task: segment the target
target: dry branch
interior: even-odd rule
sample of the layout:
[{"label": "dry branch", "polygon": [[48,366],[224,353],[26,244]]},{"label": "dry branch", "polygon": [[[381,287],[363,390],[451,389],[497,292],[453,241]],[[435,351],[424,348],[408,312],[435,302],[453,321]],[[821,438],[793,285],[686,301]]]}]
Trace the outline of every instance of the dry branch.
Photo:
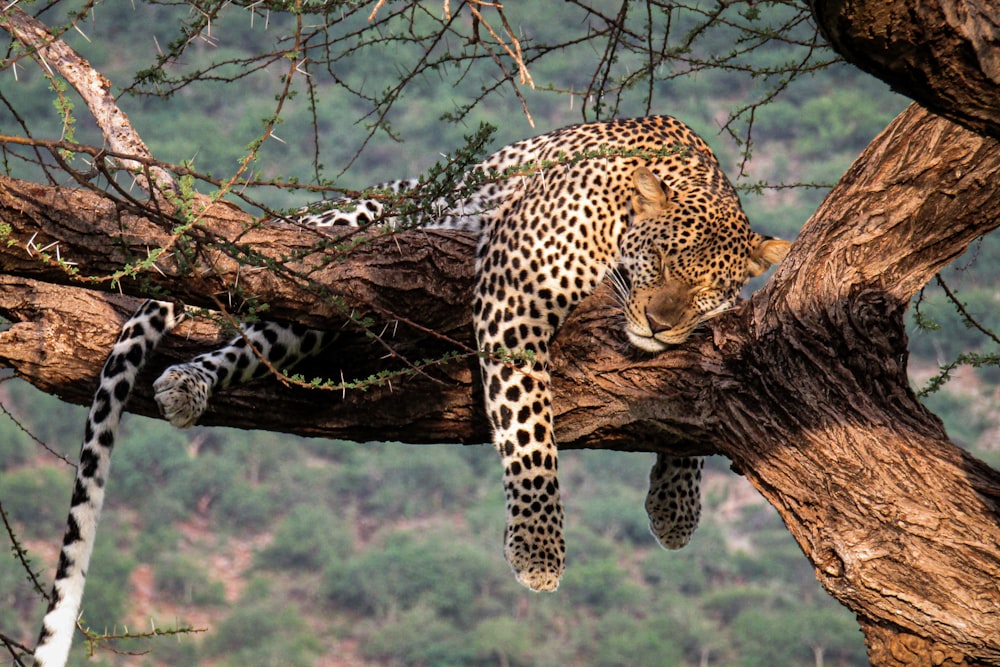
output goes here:
[{"label": "dry branch", "polygon": [[[126,114],[119,107],[111,91],[111,83],[62,40],[53,35],[45,25],[17,7],[9,7],[0,14],[0,27],[11,33],[51,76],[60,75],[81,95],[112,152],[148,159],[152,157],[147,147],[133,127]],[[132,173],[140,187],[148,190],[149,176],[159,190],[166,191],[174,189],[174,179],[168,172],[157,166],[146,166],[141,162],[124,158],[119,161],[121,166]]]}]

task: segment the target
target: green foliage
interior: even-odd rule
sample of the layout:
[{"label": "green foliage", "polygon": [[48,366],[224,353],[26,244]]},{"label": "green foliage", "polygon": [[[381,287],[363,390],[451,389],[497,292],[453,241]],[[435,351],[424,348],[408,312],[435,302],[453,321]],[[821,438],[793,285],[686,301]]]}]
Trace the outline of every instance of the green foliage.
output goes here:
[{"label": "green foliage", "polygon": [[128,551],[121,549],[114,539],[115,535],[108,521],[101,525],[102,532],[94,548],[88,573],[86,593],[82,607],[83,625],[99,633],[121,628],[129,590],[128,581],[135,562]]},{"label": "green foliage", "polygon": [[364,656],[380,665],[405,667],[427,665],[446,667],[460,667],[477,664],[478,652],[475,646],[454,630],[453,623],[439,617],[433,609],[420,605],[401,613],[396,620],[377,629],[368,636],[363,649]]},{"label": "green foliage", "polygon": [[635,493],[633,489],[622,489],[622,493],[595,496],[583,509],[582,522],[597,534],[623,542],[628,542],[638,545],[648,544],[651,537],[648,525],[648,518],[642,508],[642,494]]},{"label": "green foliage", "polygon": [[[913,354],[933,359],[948,360],[963,352],[978,351],[991,342],[961,314],[959,307],[983,327],[995,331],[1000,330],[1000,317],[998,313],[998,298],[992,286],[985,285],[960,289],[960,301],[958,305],[947,297],[942,290],[929,286],[914,300],[913,319],[916,329],[910,345]],[[981,257],[979,261],[990,261]]]},{"label": "green foliage", "polygon": [[[13,418],[27,428],[27,432],[22,431],[14,437],[22,440],[26,439],[36,445],[42,443],[57,454],[63,455],[75,460],[82,440],[83,430],[82,425],[86,416],[86,409],[61,402],[57,397],[41,393],[25,382],[9,381],[0,385],[0,401]],[[49,419],[45,416],[57,413],[61,415],[61,419]],[[4,414],[0,419],[0,424],[7,422],[11,418]],[[50,463],[59,461],[53,457],[45,459]],[[36,447],[33,454],[41,454]]]},{"label": "green foliage", "polygon": [[[171,490],[164,488],[154,488],[151,492],[139,497],[133,505],[140,510],[142,517],[146,519],[143,523],[143,533],[149,530],[151,534],[156,534],[164,528],[169,528],[172,523],[179,521],[188,516],[191,509],[186,501],[171,494]],[[121,497],[132,498],[123,494],[115,497]]]},{"label": "green foliage", "polygon": [[[961,446],[972,449],[978,448],[984,435],[993,427],[996,415],[992,394],[1000,376],[1000,320],[997,316],[998,297],[992,284],[980,284],[969,279],[975,277],[974,267],[993,266],[1000,256],[1000,243],[987,239],[979,242],[952,268],[937,277],[934,285],[927,286],[913,301],[911,316],[913,331],[910,341],[911,352],[918,363],[936,365],[936,371],[923,381],[918,393],[926,406],[941,418],[951,439]],[[965,374],[962,383],[949,384],[965,368],[975,369],[975,374]]]},{"label": "green foliage", "polygon": [[274,514],[273,503],[267,487],[251,484],[241,479],[235,479],[221,491],[214,509],[214,514],[226,529],[238,533],[256,533],[267,528],[270,520]]},{"label": "green foliage", "polygon": [[328,562],[340,562],[349,558],[354,548],[353,529],[350,523],[323,506],[300,505],[295,507],[281,521],[275,529],[272,543],[259,553],[257,562],[260,567],[277,570],[318,570]]},{"label": "green foliage", "polygon": [[623,611],[613,610],[604,615],[597,624],[598,644],[592,664],[598,667],[632,667],[636,665],[683,665],[683,638],[677,636],[677,629],[662,619],[648,617],[642,618],[633,616]]},{"label": "green foliage", "polygon": [[475,662],[471,661],[467,664],[481,664],[486,665],[499,664],[514,667],[528,667],[539,663],[538,645],[529,625],[509,616],[493,616],[484,619],[476,625],[468,642],[476,658]]},{"label": "green foliage", "polygon": [[[62,123],[62,127],[61,138],[71,143],[75,143],[75,132],[76,120],[73,115],[74,105],[74,101],[66,96],[68,86],[61,80],[52,78],[50,81],[50,90],[54,92],[53,104]],[[70,160],[74,156],[67,151],[63,153],[64,159]]]},{"label": "green foliage", "polygon": [[[172,553],[179,548],[179,534],[174,523],[184,517],[183,513],[176,516],[171,513],[167,513],[168,519],[159,518],[158,520],[145,522],[137,534],[134,546],[134,554],[138,562],[147,563],[154,563],[161,554]],[[162,511],[163,503],[151,502],[147,507],[158,508]],[[164,517],[160,513],[157,517]]]},{"label": "green foliage", "polygon": [[461,627],[466,621],[468,610],[474,608],[480,596],[489,594],[494,600],[511,591],[504,576],[480,551],[463,542],[453,542],[444,550],[439,536],[425,534],[419,537],[405,530],[387,534],[378,548],[344,562],[331,562],[324,575],[324,594],[331,605],[346,609],[360,610],[383,618],[395,611],[411,609],[421,604]]},{"label": "green foliage", "polygon": [[[827,609],[807,610],[788,608],[776,609],[764,607],[754,607],[743,610],[733,621],[733,634],[738,647],[739,665],[746,667],[793,667],[814,662],[819,652],[832,664],[866,664],[866,655],[859,645],[860,636],[856,623],[846,610]],[[776,635],[772,629],[781,627],[784,631]]]},{"label": "green foliage", "polygon": [[154,498],[157,490],[171,483],[178,475],[195,465],[187,455],[188,433],[178,430],[164,431],[161,423],[141,418],[130,418],[123,427],[119,439],[120,443],[114,452],[113,493],[142,502]]},{"label": "green foliage", "polygon": [[189,605],[217,605],[225,602],[225,591],[223,583],[213,580],[194,559],[172,551],[168,551],[158,556],[154,564],[154,583],[157,591],[173,601]]},{"label": "green foliage", "polygon": [[[641,564],[641,572],[645,581],[659,591],[676,591],[688,596],[697,597],[736,579],[735,567],[742,554],[728,546],[726,532],[732,532],[733,528],[724,531],[720,525],[710,521],[702,521],[691,542],[683,549],[676,551],[668,551],[658,548],[647,554]],[[719,554],[727,554],[727,558],[719,558]]]},{"label": "green foliage", "polygon": [[818,607],[809,607],[805,609],[790,609],[786,615],[794,619],[789,626],[799,639],[814,652],[818,649],[822,649],[828,660],[832,659],[853,664],[864,664],[867,658],[867,653],[861,640],[862,636],[855,617],[850,611],[842,607],[830,605],[823,605]]},{"label": "green foliage", "polygon": [[34,453],[34,444],[31,438],[14,419],[0,415],[0,471],[7,470],[21,465],[30,460]]},{"label": "green foliage", "polygon": [[270,600],[252,602],[239,606],[219,624],[216,630],[205,642],[204,649],[206,654],[217,659],[219,664],[229,667],[269,667],[277,664],[290,667],[307,667],[313,665],[316,657],[324,649],[313,636],[301,615],[291,608],[275,606]]},{"label": "green foliage", "polygon": [[995,425],[995,418],[987,410],[990,403],[989,399],[972,394],[947,391],[940,391],[925,397],[923,401],[927,408],[941,417],[949,437],[955,443],[967,448],[974,446],[983,434]]},{"label": "green foliage", "polygon": [[[37,619],[44,608],[35,587],[26,575],[23,565],[12,551],[0,555],[0,628],[8,629],[16,628],[20,625],[22,618]],[[37,568],[38,564],[33,561],[33,554],[29,553],[27,557],[32,559],[31,566]]]},{"label": "green foliage", "polygon": [[453,447],[430,447],[417,449],[395,445],[367,444],[364,453],[350,466],[344,467],[330,483],[340,504],[360,503],[363,511],[408,518],[423,516],[436,512],[447,506],[460,506],[473,492],[477,479],[468,462],[468,456]]},{"label": "green foliage", "polygon": [[42,466],[34,468],[23,468],[5,472],[0,475],[0,500],[9,519],[22,527],[27,536],[53,538],[61,534],[65,526],[70,494],[72,490],[73,471],[67,468],[57,469],[50,466]]},{"label": "green foliage", "polygon": [[702,605],[706,613],[712,618],[725,625],[731,624],[742,613],[749,610],[760,610],[768,607],[776,601],[774,591],[758,586],[738,585],[718,588],[702,597]]},{"label": "green foliage", "polygon": [[159,665],[197,665],[202,663],[199,657],[199,646],[191,636],[179,635],[171,638],[157,638],[149,643],[147,648],[149,655],[144,663],[144,667],[155,667]]},{"label": "green foliage", "polygon": [[621,454],[615,457],[613,452],[592,452],[584,458],[584,471],[579,481],[589,502],[575,509],[570,501],[569,512],[580,517],[579,521],[597,535],[619,542],[630,542],[636,545],[650,545],[652,539],[648,526],[648,518],[643,510],[643,506],[649,471],[653,458],[648,455]]},{"label": "green foliage", "polygon": [[210,502],[218,498],[223,492],[241,478],[241,462],[213,453],[199,455],[196,465],[186,466],[168,481],[165,487],[170,497],[180,500],[188,511],[197,509],[199,504],[206,501]]},{"label": "green foliage", "polygon": [[614,559],[591,559],[568,568],[559,587],[575,605],[602,609],[636,605],[642,600],[642,591],[629,581],[624,572]]},{"label": "green foliage", "polygon": [[[750,606],[739,613],[733,620],[733,634],[738,647],[738,664],[742,667],[780,667],[805,664],[807,648],[791,628],[783,624],[796,621],[794,616],[777,613],[766,608]],[[785,630],[777,636],[770,630],[776,627],[781,627]]]}]

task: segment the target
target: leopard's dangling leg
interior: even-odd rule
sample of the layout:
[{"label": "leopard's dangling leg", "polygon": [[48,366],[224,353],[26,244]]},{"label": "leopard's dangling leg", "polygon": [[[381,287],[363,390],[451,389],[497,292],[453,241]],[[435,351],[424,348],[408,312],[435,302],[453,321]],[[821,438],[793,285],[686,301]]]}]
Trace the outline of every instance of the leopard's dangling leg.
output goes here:
[{"label": "leopard's dangling leg", "polygon": [[565,543],[563,535],[563,515],[557,475],[558,455],[553,433],[548,370],[535,351],[533,362],[497,361],[497,354],[484,359],[481,365],[485,384],[486,406],[493,428],[493,442],[502,460],[506,511],[504,538],[504,555],[519,582],[536,591],[556,590],[565,566]]},{"label": "leopard's dangling leg", "polygon": [[649,490],[645,502],[645,508],[648,514],[650,531],[663,547],[671,550],[683,548],[690,540],[699,522],[701,511],[701,485],[704,457],[677,457],[660,453],[650,472]]},{"label": "leopard's dangling leg", "polygon": [[[491,258],[480,265],[473,311],[484,390],[486,412],[492,425],[493,443],[501,457],[506,508],[504,553],[519,582],[534,590],[556,590],[565,566],[564,517],[557,474],[558,452],[554,436],[550,384],[548,345],[561,320],[558,313],[547,313],[548,317],[538,317],[542,309],[533,299],[532,291],[508,278],[503,284],[490,278]],[[503,306],[495,305],[502,298]]]},{"label": "leopard's dangling leg", "polygon": [[242,335],[236,336],[221,348],[199,355],[189,362],[168,367],[154,383],[155,398],[165,419],[181,429],[192,426],[204,412],[214,390],[265,376],[270,370],[260,360],[258,353],[278,370],[288,369],[304,359],[318,354],[336,338],[336,334],[309,329],[301,325],[288,325],[271,322],[258,322],[246,327]]}]

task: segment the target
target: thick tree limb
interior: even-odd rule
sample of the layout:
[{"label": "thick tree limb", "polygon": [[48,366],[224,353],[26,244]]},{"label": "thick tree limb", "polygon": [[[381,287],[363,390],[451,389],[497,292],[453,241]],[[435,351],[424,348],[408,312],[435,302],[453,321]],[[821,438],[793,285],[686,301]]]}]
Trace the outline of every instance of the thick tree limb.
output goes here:
[{"label": "thick tree limb", "polygon": [[[912,106],[872,143],[805,227],[792,252],[767,287],[682,347],[661,356],[639,355],[622,342],[613,298],[601,291],[578,308],[553,345],[557,437],[563,446],[724,453],[779,510],[828,590],[860,616],[875,664],[1000,664],[1000,475],[950,444],[938,420],[923,409],[908,386],[903,312],[912,293],[977,237],[1000,224],[1000,204],[991,186],[1000,176],[1000,145]],[[198,279],[184,278],[175,255],[156,262],[163,272],[142,274],[148,285],[124,281],[126,291],[136,293],[163,286],[192,304],[211,305],[214,297],[259,295],[273,306],[272,314],[329,326],[344,321],[337,307],[362,308],[381,323],[407,319],[384,341],[411,360],[468,348],[472,239],[459,233],[415,232],[370,240],[354,249],[349,260],[322,265],[322,255],[307,252],[316,239],[296,229],[254,230],[240,212],[218,205],[208,208],[194,238],[207,242],[215,235],[245,243],[272,257],[297,256],[295,279],[278,280],[273,271],[237,271],[237,262],[205,244],[189,257],[198,261]],[[25,243],[35,233],[35,246],[60,241],[61,257],[76,260],[83,274],[107,273],[147,246],[178,244],[161,223],[104,203],[91,193],[51,189],[5,181],[0,196],[0,221],[11,223],[16,244],[0,249],[4,278],[0,309],[21,322],[0,337],[0,358],[33,381],[78,401],[86,400],[103,344],[92,348],[93,359],[79,359],[80,339],[114,338],[116,324],[106,322],[107,302],[128,309],[120,299],[89,291],[78,311],[85,323],[64,322],[68,294],[84,294],[82,289],[39,284],[72,281],[58,265],[26,256]],[[271,386],[223,393],[208,422],[278,429],[346,437],[462,442],[489,438],[480,410],[474,356],[367,393],[323,394]],[[384,346],[347,330],[334,358],[359,375],[386,364]],[[152,410],[146,397],[136,409]],[[442,331],[453,343],[429,332]]]},{"label": "thick tree limb", "polygon": [[992,0],[809,0],[817,22],[833,47],[848,61],[888,83],[895,89],[940,114],[977,132],[1000,138],[1000,11]]},{"label": "thick tree limb", "polygon": [[[872,143],[803,230],[795,250],[755,301],[756,313],[743,317],[747,327],[722,349],[728,366],[743,381],[722,390],[720,446],[777,508],[813,563],[825,588],[857,612],[868,634],[874,664],[1000,664],[1000,528],[1000,474],[949,444],[939,422],[916,402],[907,383],[903,314],[911,294],[978,235],[1000,224],[993,184],[1000,168],[1000,144],[911,107]],[[944,662],[954,653],[966,658]]]}]

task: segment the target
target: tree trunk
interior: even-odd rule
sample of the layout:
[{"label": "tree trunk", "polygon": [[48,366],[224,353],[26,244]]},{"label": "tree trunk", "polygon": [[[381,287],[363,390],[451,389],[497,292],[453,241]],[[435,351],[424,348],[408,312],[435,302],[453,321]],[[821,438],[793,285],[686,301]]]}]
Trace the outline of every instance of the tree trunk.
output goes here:
[{"label": "tree trunk", "polygon": [[[1000,145],[912,106],[872,143],[805,227],[792,251],[765,289],[675,350],[655,357],[635,352],[623,341],[613,296],[604,288],[577,308],[553,345],[556,435],[561,446],[725,454],[776,507],[830,593],[858,614],[875,665],[1000,665],[1000,474],[950,444],[939,420],[922,408],[908,385],[903,317],[910,296],[977,237],[1000,224],[1000,202],[992,185],[1000,179]],[[391,363],[436,357],[450,350],[465,356],[365,392],[323,393],[268,384],[222,392],[204,422],[357,439],[399,439],[409,442],[480,442],[488,440],[469,332],[473,239],[458,233],[416,232],[369,238],[341,262],[323,262],[334,250],[312,251],[316,236],[294,229],[253,229],[245,215],[221,204],[207,207],[189,242],[181,243],[167,231],[176,223],[131,215],[95,194],[0,180],[0,222],[12,225],[11,244],[0,244],[0,311],[19,323],[0,335],[0,360],[40,387],[76,402],[86,402],[103,355],[134,300],[77,287],[78,276],[103,276],[152,247],[171,246],[174,256],[158,255],[157,270],[120,283],[132,295],[163,287],[185,303],[210,307],[259,299],[271,305],[269,315],[340,329],[347,315],[372,315],[375,340],[349,325],[323,368],[328,376],[362,377]],[[218,328],[196,320],[172,336],[164,357],[179,359],[218,334]],[[251,245],[263,270],[237,269],[240,248],[221,238]],[[143,390],[133,409],[151,415],[148,389]],[[195,273],[186,276],[177,258],[184,247]],[[77,277],[54,260],[57,246],[60,260],[73,260]]]},{"label": "tree trunk", "polygon": [[[895,461],[883,461],[873,447],[853,449],[864,442],[863,430],[854,441],[844,439],[845,449],[866,456],[857,460],[858,481],[868,484],[866,466],[877,461],[894,465],[902,472],[897,482],[885,488],[918,501],[854,507],[865,513],[877,512],[885,517],[883,535],[889,536],[893,520],[909,534],[924,533],[923,544],[939,543],[939,553],[917,547],[918,542],[895,540],[880,545],[869,542],[865,527],[855,527],[857,553],[900,570],[910,568],[909,580],[920,583],[925,558],[945,557],[940,551],[961,550],[966,557],[940,561],[942,576],[926,580],[911,590],[887,588],[876,593],[888,602],[906,599],[918,589],[925,619],[919,629],[886,616],[859,613],[872,664],[890,666],[996,664],[995,654],[985,657],[950,641],[951,630],[941,635],[926,632],[926,627],[977,622],[994,629],[1000,626],[1000,590],[995,576],[966,578],[968,560],[978,560],[985,571],[998,568],[997,557],[982,545],[996,545],[995,529],[988,537],[974,527],[958,528],[941,522],[939,499],[921,495],[929,480],[942,491],[941,497],[983,520],[996,529],[998,489],[995,472],[963,455],[955,459],[957,465],[939,466],[940,439],[934,432],[897,441]],[[980,134],[1000,138],[1000,13],[989,0],[809,0],[815,19],[835,49],[849,61],[936,112]],[[944,610],[931,601],[952,596],[968,601],[987,612],[985,616],[940,614]],[[833,544],[831,568],[825,570],[815,557],[821,581],[836,597],[839,575],[846,567]],[[940,184],[919,179],[937,198],[954,196],[951,180]],[[899,410],[889,411],[877,418],[906,419],[909,411],[904,401]],[[976,641],[996,649],[995,629]],[[912,176],[928,158],[912,152]],[[937,226],[948,230],[953,219],[943,210]],[[909,297],[913,291],[901,282],[896,297]],[[955,484],[972,494],[951,495],[947,489]],[[855,377],[863,381],[868,370],[856,363]],[[996,226],[996,212],[983,211],[987,223]],[[911,137],[901,132],[897,142],[906,147]],[[975,173],[983,185],[991,182],[987,173]],[[889,405],[884,387],[874,394]],[[809,554],[810,539],[796,536]],[[954,154],[948,150],[938,158],[948,163]],[[959,165],[952,173],[960,179],[965,174]],[[831,545],[815,544],[818,553]],[[838,487],[830,487],[832,498]]]},{"label": "tree trunk", "polygon": [[[998,143],[911,107],[871,144],[804,228],[793,252],[740,320],[744,326],[721,348],[736,380],[717,404],[723,450],[777,509],[815,567],[824,588],[857,612],[871,640],[873,664],[934,664],[938,653],[965,656],[966,664],[1000,663],[1000,617],[998,501],[998,473],[949,443],[940,423],[917,403],[907,383],[903,314],[911,295],[976,236],[995,227],[1000,219],[993,187],[1000,162]],[[893,663],[887,656],[910,655]],[[924,649],[912,658],[917,643]]]},{"label": "tree trunk", "polygon": [[888,83],[896,90],[919,102],[928,108],[977,132],[1000,138],[1000,13],[994,0],[808,0],[815,18],[830,43],[846,60]]}]

